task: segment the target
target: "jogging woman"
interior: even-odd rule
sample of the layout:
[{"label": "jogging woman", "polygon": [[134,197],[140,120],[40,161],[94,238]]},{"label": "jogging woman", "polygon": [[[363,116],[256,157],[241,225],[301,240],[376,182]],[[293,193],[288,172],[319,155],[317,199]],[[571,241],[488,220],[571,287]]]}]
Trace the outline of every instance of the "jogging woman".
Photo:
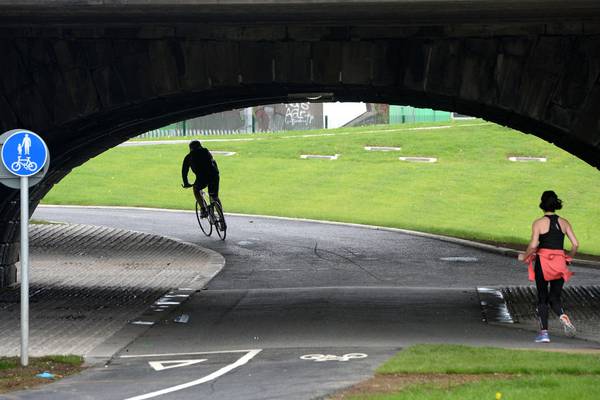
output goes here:
[{"label": "jogging woman", "polygon": [[[541,197],[540,207],[545,215],[533,222],[531,240],[524,254],[519,254],[519,259],[529,264],[529,280],[536,282],[537,293],[538,297],[537,311],[540,323],[540,331],[534,342],[543,343],[551,342],[548,332],[548,316],[550,307],[558,315],[566,334],[571,336],[575,334],[575,328],[568,317],[564,312],[561,301],[561,294],[564,283],[574,274],[568,269],[568,265],[575,255],[579,245],[571,226],[569,222],[554,213],[562,208],[562,202],[553,191],[545,191]],[[572,245],[569,253],[565,255],[564,246],[564,238],[566,234]]]}]

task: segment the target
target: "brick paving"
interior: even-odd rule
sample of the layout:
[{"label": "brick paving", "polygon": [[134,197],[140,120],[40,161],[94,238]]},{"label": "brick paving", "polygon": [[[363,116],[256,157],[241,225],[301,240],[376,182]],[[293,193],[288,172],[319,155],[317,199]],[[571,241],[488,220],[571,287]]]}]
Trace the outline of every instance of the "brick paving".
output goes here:
[{"label": "brick paving", "polygon": [[[165,311],[151,308],[152,304],[163,295],[181,288],[199,290],[224,266],[224,259],[218,253],[190,244],[159,236],[103,227],[80,225],[54,224],[54,225],[31,225],[30,314],[30,355],[35,356],[47,354],[87,354],[124,328],[130,322],[155,311]],[[18,355],[20,350],[20,287],[0,291],[0,356]]]}]

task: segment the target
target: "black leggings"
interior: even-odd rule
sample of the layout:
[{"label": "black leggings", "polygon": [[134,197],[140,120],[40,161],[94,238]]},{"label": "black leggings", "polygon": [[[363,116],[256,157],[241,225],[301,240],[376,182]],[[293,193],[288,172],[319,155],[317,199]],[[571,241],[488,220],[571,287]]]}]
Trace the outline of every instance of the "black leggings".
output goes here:
[{"label": "black leggings", "polygon": [[[535,278],[538,297],[537,311],[539,318],[542,331],[548,329],[548,323],[549,305],[558,316],[564,313],[563,310],[561,300],[561,294],[564,283],[564,278],[548,281],[544,280],[541,264],[539,256],[536,256],[535,269]],[[548,284],[549,282],[550,289],[548,289]]]},{"label": "black leggings", "polygon": [[212,201],[219,202],[220,205],[219,192],[219,175],[215,175],[217,176],[212,177],[208,180],[195,179],[196,180],[193,186],[194,194],[199,203],[201,204],[199,191],[207,187],[208,188],[209,195]]}]

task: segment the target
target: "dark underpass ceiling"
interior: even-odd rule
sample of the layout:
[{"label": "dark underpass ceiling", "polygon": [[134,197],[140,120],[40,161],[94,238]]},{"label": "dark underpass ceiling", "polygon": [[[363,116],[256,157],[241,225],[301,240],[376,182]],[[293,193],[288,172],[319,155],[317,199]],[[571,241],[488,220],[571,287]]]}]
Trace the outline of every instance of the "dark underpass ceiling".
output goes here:
[{"label": "dark underpass ceiling", "polygon": [[406,25],[429,24],[522,22],[564,22],[570,20],[586,20],[592,23],[600,10],[600,4],[595,0],[550,1],[546,0],[371,0],[267,0],[201,0],[109,1],[27,0],[0,1],[0,22],[14,24],[27,23],[69,23],[176,22],[241,22],[246,23],[277,22],[303,22],[323,23],[369,21],[400,23]]}]

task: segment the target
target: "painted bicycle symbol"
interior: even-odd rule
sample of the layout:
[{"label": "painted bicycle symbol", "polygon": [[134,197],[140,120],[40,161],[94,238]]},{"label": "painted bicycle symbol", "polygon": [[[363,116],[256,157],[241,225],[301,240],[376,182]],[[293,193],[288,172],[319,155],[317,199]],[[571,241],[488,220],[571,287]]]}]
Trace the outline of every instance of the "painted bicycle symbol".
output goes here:
[{"label": "painted bicycle symbol", "polygon": [[301,356],[300,359],[318,362],[333,361],[337,361],[344,362],[349,361],[353,359],[363,359],[369,356],[363,353],[349,353],[341,356],[334,355],[314,354],[310,354]]},{"label": "painted bicycle symbol", "polygon": [[17,161],[13,162],[11,165],[11,170],[15,172],[17,172],[22,168],[29,171],[36,171],[38,167],[37,163],[34,163],[36,162],[30,160],[30,157],[26,157],[25,159],[19,156]]}]

